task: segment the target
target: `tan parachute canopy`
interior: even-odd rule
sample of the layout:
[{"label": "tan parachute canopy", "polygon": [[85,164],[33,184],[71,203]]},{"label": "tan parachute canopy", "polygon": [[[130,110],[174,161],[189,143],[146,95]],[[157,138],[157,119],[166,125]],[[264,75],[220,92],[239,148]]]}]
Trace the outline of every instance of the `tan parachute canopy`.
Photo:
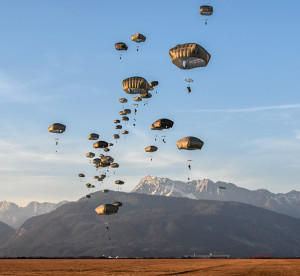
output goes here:
[{"label": "tan parachute canopy", "polygon": [[120,202],[117,201],[112,204],[119,207],[120,207],[124,205]]},{"label": "tan parachute canopy", "polygon": [[106,189],[105,189],[101,191],[104,193],[108,193],[110,191]]},{"label": "tan parachute canopy", "polygon": [[95,166],[96,168],[103,167],[108,167],[109,165],[109,163],[105,163],[101,162],[100,164],[96,164]]},{"label": "tan parachute canopy", "polygon": [[60,134],[64,132],[65,132],[66,128],[66,126],[60,123],[56,123],[52,124],[52,125],[48,127],[49,132],[54,133]]},{"label": "tan parachute canopy", "polygon": [[109,148],[110,147],[114,145],[113,143],[108,143]]},{"label": "tan parachute canopy", "polygon": [[111,150],[108,148],[104,148],[103,151],[105,152],[109,152]]},{"label": "tan parachute canopy", "polygon": [[142,98],[140,97],[134,97],[133,100],[137,102],[143,101],[142,100]]},{"label": "tan parachute canopy", "polygon": [[93,176],[93,179],[99,179],[99,177],[97,176]]},{"label": "tan parachute canopy", "polygon": [[124,109],[124,114],[125,112],[124,116],[125,115],[131,114],[131,109]]},{"label": "tan parachute canopy", "polygon": [[117,180],[116,179],[115,184],[119,185],[123,185],[124,183],[125,182],[121,180]]},{"label": "tan parachute canopy", "polygon": [[122,129],[122,125],[116,125],[116,127],[114,128],[118,129]]},{"label": "tan parachute canopy", "polygon": [[99,158],[94,158],[92,163],[95,164],[100,164],[101,163],[101,159]]},{"label": "tan parachute canopy", "polygon": [[124,116],[122,115],[126,115],[125,111],[123,110],[119,112],[119,115]]},{"label": "tan parachute canopy", "polygon": [[114,120],[114,123],[120,123],[122,121],[118,120]]},{"label": "tan parachute canopy", "polygon": [[110,164],[110,163],[114,162],[114,159],[110,156],[105,156],[101,158],[101,163],[106,163]]},{"label": "tan parachute canopy", "polygon": [[88,139],[91,140],[97,140],[99,137],[99,135],[95,133],[91,133],[90,135],[89,133]]},{"label": "tan parachute canopy", "polygon": [[78,174],[79,177],[84,177],[86,176],[82,173]]},{"label": "tan parachute canopy", "polygon": [[164,119],[160,119],[154,122],[151,127],[151,130],[159,130],[172,128],[174,123],[172,120],[166,119],[162,118]]},{"label": "tan parachute canopy", "polygon": [[129,121],[129,117],[127,116],[123,116],[122,119],[124,121]]},{"label": "tan parachute canopy", "polygon": [[116,214],[118,211],[118,206],[116,206],[112,204],[105,204],[98,206],[95,210],[95,211],[97,214],[98,215],[109,215]]},{"label": "tan parachute canopy", "polygon": [[87,152],[89,153],[86,153],[86,157],[91,158],[95,157],[95,153],[91,152]]},{"label": "tan parachute canopy", "polygon": [[104,141],[99,141],[93,144],[94,149],[95,148],[104,148],[108,147],[108,143]]},{"label": "tan parachute canopy", "polygon": [[122,103],[127,103],[129,101],[125,98],[121,98],[118,100]]},{"label": "tan parachute canopy", "polygon": [[119,43],[115,43],[115,46],[116,50],[120,50],[119,51],[123,50],[123,51],[128,49],[128,47],[125,43],[121,42],[117,42]]},{"label": "tan parachute canopy", "polygon": [[87,183],[86,186],[87,188],[91,188],[92,185],[89,183]]},{"label": "tan parachute canopy", "polygon": [[135,34],[131,36],[131,40],[138,43],[143,42],[146,40],[146,36],[143,35],[139,33]]},{"label": "tan parachute canopy", "polygon": [[86,195],[85,198],[91,198],[91,196],[90,195]]},{"label": "tan parachute canopy", "polygon": [[119,166],[119,164],[117,163],[111,163],[110,166],[112,168],[118,168]]},{"label": "tan parachute canopy", "polygon": [[121,134],[129,134],[129,131],[125,130],[121,132],[123,133]]},{"label": "tan parachute canopy", "polygon": [[106,175],[104,174],[102,174],[98,176],[99,177],[97,178],[102,180],[106,178]]},{"label": "tan parachute canopy", "polygon": [[192,69],[198,67],[205,67],[208,63],[210,59],[210,55],[204,48],[199,45],[195,43],[188,43],[186,44],[178,45],[169,50],[169,54],[171,58],[173,64],[180,68],[181,69]]},{"label": "tan parachute canopy", "polygon": [[177,141],[177,145],[178,149],[193,150],[201,149],[204,144],[205,143],[198,138],[190,136],[186,137],[185,137]]},{"label": "tan parachute canopy", "polygon": [[213,13],[213,7],[211,6],[204,5],[200,7],[200,14],[206,16],[211,16]]},{"label": "tan parachute canopy", "polygon": [[157,81],[152,81],[148,84],[152,87],[154,87],[158,85],[160,83]]},{"label": "tan parachute canopy", "polygon": [[152,96],[153,95],[149,92],[148,92],[144,94],[140,94],[140,97],[143,98],[151,98]]},{"label": "tan parachute canopy", "polygon": [[149,146],[145,148],[145,151],[148,152],[154,152],[158,150],[159,149],[155,146]]},{"label": "tan parachute canopy", "polygon": [[150,89],[150,87],[146,79],[137,76],[135,77],[131,77],[126,79],[122,81],[123,89],[126,93],[131,94],[143,94],[147,93]]},{"label": "tan parachute canopy", "polygon": [[119,139],[121,137],[117,134],[114,134],[113,137],[115,139]]}]

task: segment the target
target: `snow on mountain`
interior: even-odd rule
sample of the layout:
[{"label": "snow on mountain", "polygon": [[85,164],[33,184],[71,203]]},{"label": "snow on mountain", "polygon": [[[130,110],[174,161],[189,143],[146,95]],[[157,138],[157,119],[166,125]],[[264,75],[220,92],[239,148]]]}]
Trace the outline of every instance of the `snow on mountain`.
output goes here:
[{"label": "snow on mountain", "polygon": [[189,182],[175,181],[165,178],[161,178],[147,175],[140,182],[131,192],[153,195],[159,195],[175,197],[185,197],[193,199],[222,200],[220,201],[235,201],[249,204],[281,213],[300,218],[300,192],[294,190],[285,194],[283,193],[274,194],[269,191],[264,189],[254,190],[254,191],[239,187],[232,183],[218,182],[214,182],[208,179],[188,181]]},{"label": "snow on mountain", "polygon": [[5,201],[1,202],[0,203],[0,221],[1,221],[12,227],[16,229],[20,227],[28,218],[39,215],[51,212],[52,211],[64,204],[68,202],[69,201],[62,201],[58,203],[50,203],[48,202],[40,203],[36,201],[30,202],[27,206],[23,207],[20,207],[14,203]]}]

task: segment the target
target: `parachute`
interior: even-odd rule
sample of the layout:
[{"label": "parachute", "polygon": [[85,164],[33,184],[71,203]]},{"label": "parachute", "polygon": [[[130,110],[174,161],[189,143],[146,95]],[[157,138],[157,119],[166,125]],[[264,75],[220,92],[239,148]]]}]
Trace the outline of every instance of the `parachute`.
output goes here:
[{"label": "parachute", "polygon": [[101,163],[108,163],[109,164],[114,162],[114,159],[110,156],[105,156],[101,158]]},{"label": "parachute", "polygon": [[149,146],[145,148],[145,151],[148,152],[154,152],[158,150],[159,149],[155,146]]},{"label": "parachute", "polygon": [[140,97],[134,97],[133,100],[137,102],[143,101],[142,100],[142,98]]},{"label": "parachute", "polygon": [[106,189],[105,189],[101,191],[104,193],[108,193],[110,191]]},{"label": "parachute", "polygon": [[148,83],[144,78],[136,76],[137,77],[131,77],[124,80],[122,82],[123,89],[126,93],[131,94],[143,94],[147,93],[150,89],[150,87]]},{"label": "parachute", "polygon": [[82,173],[79,173],[78,176],[82,178],[86,176]]},{"label": "parachute", "polygon": [[112,168],[118,168],[119,166],[119,164],[117,163],[111,163],[110,166]]},{"label": "parachute", "polygon": [[121,134],[125,134],[125,135],[129,134],[129,131],[125,130],[121,132],[123,133]]},{"label": "parachute", "polygon": [[86,153],[86,157],[91,158],[95,157],[95,153],[91,152],[87,152],[89,153]]},{"label": "parachute", "polygon": [[[199,11],[201,15],[206,16],[211,16],[213,13],[213,7],[211,6],[204,5],[200,7]],[[205,25],[207,25],[207,23],[208,19],[205,19]]]},{"label": "parachute", "polygon": [[219,186],[219,189],[225,189],[227,188],[223,186]]},{"label": "parachute", "polygon": [[147,93],[141,94],[140,95],[141,98],[147,98],[145,99],[149,98],[152,98],[152,94],[148,92]]},{"label": "parachute", "polygon": [[124,109],[124,115],[126,115],[131,114],[131,109]]},{"label": "parachute", "polygon": [[119,185],[123,185],[124,183],[125,182],[121,180],[117,180],[116,179],[115,184]]},{"label": "parachute", "polygon": [[210,59],[211,55],[202,47],[199,45],[195,43],[187,43],[185,44],[177,45],[168,51],[171,58],[173,64],[177,66],[178,68],[186,70],[187,69],[191,69],[199,67],[205,67],[208,63]]},{"label": "parachute", "polygon": [[[66,126],[60,123],[56,123],[52,124],[52,125],[48,127],[48,131],[51,133],[57,134],[61,134],[66,131]],[[56,143],[56,147],[58,144],[59,138],[55,138]],[[56,151],[57,153],[57,150]]]},{"label": "parachute", "polygon": [[125,98],[121,98],[118,100],[122,103],[127,103],[129,101]]},{"label": "parachute", "polygon": [[119,139],[121,137],[117,134],[114,134],[113,137],[115,139]]},{"label": "parachute", "polygon": [[52,125],[48,127],[49,132],[59,134],[63,134],[61,133],[65,132],[66,128],[66,126],[60,123],[56,123],[52,124]]},{"label": "parachute", "polygon": [[114,128],[118,129],[122,129],[122,125],[116,125],[116,127]]},{"label": "parachute", "polygon": [[105,152],[109,152],[111,150],[108,148],[104,148],[103,151]]},{"label": "parachute", "polygon": [[178,149],[193,150],[197,150],[197,149],[201,150],[201,149],[204,144],[205,143],[198,138],[190,136],[189,136],[181,139],[176,142]]},{"label": "parachute", "polygon": [[92,145],[94,146],[92,147],[97,148],[104,148],[108,147],[108,143],[104,141],[98,141]]},{"label": "parachute", "polygon": [[125,116],[123,116],[122,119],[124,121],[129,121],[129,117]]},{"label": "parachute", "polygon": [[[131,36],[131,40],[137,43],[145,42],[146,38],[145,36],[139,33],[138,33],[136,34],[135,34]],[[137,52],[139,47],[140,46],[137,46]]]},{"label": "parachute", "polygon": [[117,201],[112,204],[115,206],[117,206],[120,207],[124,205],[120,202]]},{"label": "parachute", "polygon": [[97,214],[98,215],[109,215],[116,214],[118,211],[118,206],[116,206],[112,204],[105,204],[98,206],[95,210],[95,211]]},{"label": "parachute", "polygon": [[90,195],[86,195],[85,198],[91,198],[91,196]]},{"label": "parachute", "polygon": [[102,174],[98,176],[98,179],[103,180],[107,177],[106,176],[105,174]]},{"label": "parachute", "polygon": [[95,133],[91,133],[88,137],[89,140],[98,140],[99,139],[99,135]]},{"label": "parachute", "polygon": [[114,123],[118,124],[118,123],[122,122],[119,120],[114,120]]},{"label": "parachute", "polygon": [[94,164],[100,164],[101,163],[101,159],[99,158],[94,158],[92,162]]},{"label": "parachute", "polygon": [[[121,51],[125,51],[129,48],[128,47],[125,43],[121,42],[117,42],[119,43],[115,43],[115,46],[116,50]],[[120,61],[122,56],[122,55],[120,52]]]},{"label": "parachute", "polygon": [[172,120],[167,119],[163,118],[164,119],[160,119],[154,122],[151,126],[151,130],[160,130],[172,128],[174,123]]},{"label": "parachute", "polygon": [[110,147],[113,146],[113,143],[108,143],[109,148]]},{"label": "parachute", "polygon": [[149,83],[150,87],[154,87],[158,85],[160,83],[157,81],[153,81]]},{"label": "parachute", "polygon": [[86,186],[88,189],[92,187],[93,186],[89,183],[87,183]]},{"label": "parachute", "polygon": [[97,176],[93,176],[93,179],[99,179],[99,177]]}]

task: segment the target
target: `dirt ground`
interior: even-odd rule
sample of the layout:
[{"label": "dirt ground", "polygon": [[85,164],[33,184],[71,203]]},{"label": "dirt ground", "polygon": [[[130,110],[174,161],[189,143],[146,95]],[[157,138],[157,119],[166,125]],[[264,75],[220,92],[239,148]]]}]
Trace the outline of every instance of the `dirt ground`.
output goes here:
[{"label": "dirt ground", "polygon": [[245,259],[213,260],[172,259],[46,259],[17,259],[15,260],[0,260],[0,275],[14,276],[43,275],[63,276],[68,275],[92,276],[95,275],[199,275],[224,276],[229,275],[231,276],[240,275],[283,276],[300,276],[300,260],[278,259],[255,259],[257,260]]}]

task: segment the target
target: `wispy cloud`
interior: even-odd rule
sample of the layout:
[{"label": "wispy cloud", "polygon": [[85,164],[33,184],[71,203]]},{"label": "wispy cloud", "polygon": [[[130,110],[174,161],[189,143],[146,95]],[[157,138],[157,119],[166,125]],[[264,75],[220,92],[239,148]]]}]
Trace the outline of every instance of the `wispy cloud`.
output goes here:
[{"label": "wispy cloud", "polygon": [[196,112],[203,113],[213,113],[217,112],[224,113],[238,113],[255,112],[266,111],[279,110],[296,109],[300,109],[300,104],[288,104],[286,105],[264,106],[258,107],[241,108],[225,109],[205,109],[185,110],[179,110],[182,112],[193,112],[198,113]]}]

